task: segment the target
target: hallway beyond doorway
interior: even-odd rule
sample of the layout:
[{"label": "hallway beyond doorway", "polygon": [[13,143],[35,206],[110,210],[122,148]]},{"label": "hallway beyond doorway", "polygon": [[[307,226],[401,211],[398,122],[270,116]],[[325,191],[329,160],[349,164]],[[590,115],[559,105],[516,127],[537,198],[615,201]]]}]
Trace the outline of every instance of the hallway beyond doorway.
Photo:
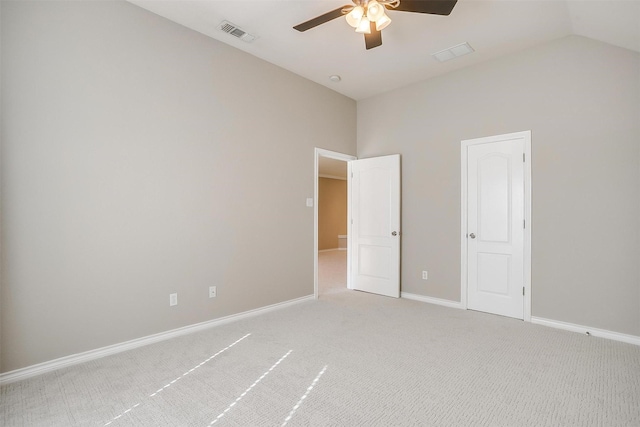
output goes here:
[{"label": "hallway beyond doorway", "polygon": [[319,295],[331,293],[340,292],[347,290],[347,250],[329,250],[318,253],[318,291]]}]

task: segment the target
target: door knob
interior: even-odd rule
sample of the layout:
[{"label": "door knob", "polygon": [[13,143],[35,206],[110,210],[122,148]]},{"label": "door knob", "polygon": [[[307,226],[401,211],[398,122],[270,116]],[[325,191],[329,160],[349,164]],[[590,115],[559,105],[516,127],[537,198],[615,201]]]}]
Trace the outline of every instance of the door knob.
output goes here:
[{"label": "door knob", "polygon": [[472,233],[468,236],[472,239],[475,239],[476,235],[473,233]]},{"label": "door knob", "polygon": [[394,230],[391,234],[393,235],[391,236],[397,236],[398,233],[395,231]]}]

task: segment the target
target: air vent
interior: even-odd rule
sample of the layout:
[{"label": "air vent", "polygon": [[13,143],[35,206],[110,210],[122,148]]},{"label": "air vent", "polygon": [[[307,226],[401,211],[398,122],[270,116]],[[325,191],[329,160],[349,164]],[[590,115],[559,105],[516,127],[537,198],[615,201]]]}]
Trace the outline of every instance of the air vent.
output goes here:
[{"label": "air vent", "polygon": [[253,35],[248,33],[235,25],[227,21],[223,21],[218,27],[218,29],[233,36],[242,40],[249,43],[255,40],[257,37]]},{"label": "air vent", "polygon": [[466,42],[443,50],[436,53],[432,54],[438,61],[443,62],[474,52],[474,49]]}]

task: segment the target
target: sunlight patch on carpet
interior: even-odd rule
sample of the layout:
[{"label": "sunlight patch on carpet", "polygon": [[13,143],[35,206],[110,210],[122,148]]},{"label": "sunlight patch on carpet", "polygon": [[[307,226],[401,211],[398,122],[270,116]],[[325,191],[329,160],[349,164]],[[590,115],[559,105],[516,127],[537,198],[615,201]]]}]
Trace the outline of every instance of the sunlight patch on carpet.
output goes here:
[{"label": "sunlight patch on carpet", "polygon": [[233,402],[209,424],[209,426],[213,425],[223,417],[230,410],[243,398],[263,379],[281,363],[293,350],[290,350],[284,355],[250,386]]},{"label": "sunlight patch on carpet", "polygon": [[[251,335],[251,332],[242,337],[226,347],[211,356],[199,364],[184,373],[183,374],[149,395],[148,397],[151,398],[155,396],[175,383],[202,366],[216,357],[222,353],[228,350],[243,340]],[[111,425],[112,423],[131,411],[142,404],[139,402],[122,412],[111,420],[105,423],[104,427]]]},{"label": "sunlight patch on carpet", "polygon": [[314,387],[326,370],[329,365],[325,365],[323,369],[319,373],[308,388],[304,394],[296,404],[282,424],[282,427],[284,427],[291,419],[304,400],[305,400],[310,392]]}]

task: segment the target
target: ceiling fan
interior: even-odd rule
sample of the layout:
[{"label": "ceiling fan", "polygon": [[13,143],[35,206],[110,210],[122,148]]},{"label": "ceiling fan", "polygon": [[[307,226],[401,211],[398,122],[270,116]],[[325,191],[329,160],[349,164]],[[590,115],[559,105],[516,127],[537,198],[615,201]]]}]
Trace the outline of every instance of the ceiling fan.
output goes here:
[{"label": "ceiling fan", "polygon": [[449,15],[458,0],[352,0],[355,5],[346,5],[292,27],[298,31],[303,32],[344,15],[348,24],[355,28],[356,32],[364,34],[366,50],[380,46],[382,42],[381,30],[391,23],[391,19],[386,15],[385,10],[390,10],[441,15]]}]

